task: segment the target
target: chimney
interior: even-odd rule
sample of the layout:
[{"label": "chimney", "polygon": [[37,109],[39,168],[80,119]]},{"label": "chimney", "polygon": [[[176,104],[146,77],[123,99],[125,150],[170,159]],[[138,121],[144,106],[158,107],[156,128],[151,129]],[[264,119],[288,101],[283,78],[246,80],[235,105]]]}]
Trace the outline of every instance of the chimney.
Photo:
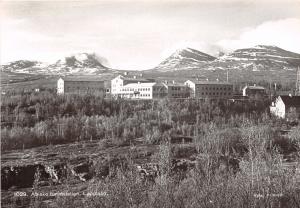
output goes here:
[{"label": "chimney", "polygon": [[292,94],[290,92],[289,97],[292,97]]}]

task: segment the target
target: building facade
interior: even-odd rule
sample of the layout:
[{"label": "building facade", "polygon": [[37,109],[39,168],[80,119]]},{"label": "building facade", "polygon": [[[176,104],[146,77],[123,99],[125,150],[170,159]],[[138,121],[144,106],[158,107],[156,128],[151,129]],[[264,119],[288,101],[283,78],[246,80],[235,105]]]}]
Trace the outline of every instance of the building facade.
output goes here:
[{"label": "building facade", "polygon": [[274,102],[272,102],[272,104],[270,107],[270,112],[274,115],[280,118],[290,118],[299,119],[300,113],[300,96],[293,96],[289,95],[291,96],[278,96]]},{"label": "building facade", "polygon": [[189,87],[191,97],[195,98],[206,99],[204,98],[215,99],[227,99],[232,98],[233,94],[233,84],[226,82],[221,82],[215,81],[217,82],[205,81],[199,81],[187,80],[184,84]]},{"label": "building facade", "polygon": [[170,98],[186,98],[190,97],[190,93],[189,88],[187,85],[179,83],[171,82],[173,83],[164,83],[167,89],[167,97]]},{"label": "building facade", "polygon": [[117,97],[129,99],[151,99],[162,98],[166,96],[167,94],[167,89],[164,85],[157,83],[152,79],[148,79],[136,76],[132,77],[128,77],[120,75],[115,78],[111,80],[111,94],[113,97]]},{"label": "building facade", "polygon": [[88,77],[62,77],[58,79],[57,84],[57,94],[74,93],[78,94],[97,93],[104,94],[105,90],[104,81],[99,79],[99,78],[92,77],[86,78]]},{"label": "building facade", "polygon": [[134,77],[129,77],[121,75],[118,75],[118,76],[111,80],[111,94],[114,96],[118,96],[125,93],[124,92],[125,88],[128,88],[128,86],[126,87],[125,86],[129,84],[136,84],[149,83],[153,83],[156,81],[152,79],[146,79],[142,77],[132,76]]},{"label": "building facade", "polygon": [[163,98],[167,97],[168,93],[168,88],[162,83],[156,83],[153,87],[153,99],[156,99]]}]

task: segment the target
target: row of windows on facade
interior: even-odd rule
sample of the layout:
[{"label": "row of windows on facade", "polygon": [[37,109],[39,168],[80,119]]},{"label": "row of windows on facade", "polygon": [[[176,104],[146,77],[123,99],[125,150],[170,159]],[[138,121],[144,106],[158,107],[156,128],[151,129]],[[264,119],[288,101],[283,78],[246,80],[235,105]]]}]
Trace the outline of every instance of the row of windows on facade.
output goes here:
[{"label": "row of windows on facade", "polygon": [[[76,86],[80,85],[83,86],[88,85],[92,86],[91,85],[97,86],[104,84],[101,82],[93,82],[85,81],[82,81],[78,82],[68,82],[64,83],[64,85],[76,85]],[[61,83],[62,84],[63,86],[63,83]]]},{"label": "row of windows on facade", "polygon": [[203,89],[208,90],[232,90],[231,87],[225,88],[227,87],[221,88],[223,87],[217,88],[219,87],[214,88],[216,87],[200,87],[202,88],[198,87],[197,86],[197,90],[201,90],[199,89],[205,90]]},{"label": "row of windows on facade", "polygon": [[183,90],[185,88],[177,87],[171,87],[172,90]]},{"label": "row of windows on facade", "polygon": [[[208,92],[210,93],[206,92],[205,93],[203,92],[200,94],[204,95],[231,95],[230,91],[228,94],[225,92],[224,93],[220,92],[215,92],[217,93],[213,92],[214,93]],[[199,94],[201,93],[197,93]]]},{"label": "row of windows on facade", "polygon": [[[67,90],[99,90],[97,89],[102,90],[103,90],[103,88],[93,87],[66,87]],[[58,88],[61,89],[63,88]]]},{"label": "row of windows on facade", "polygon": [[131,96],[135,95],[137,97],[150,97],[150,94],[133,94],[125,93],[123,94],[119,94],[122,96],[126,96],[130,95]]},{"label": "row of windows on facade", "polygon": [[184,94],[180,93],[182,94],[171,94],[173,98],[174,97],[186,97],[188,95]]},{"label": "row of windows on facade", "polygon": [[[137,91],[150,91],[150,88],[138,88]],[[125,89],[121,89],[121,91],[134,91],[134,89],[132,88],[123,88]]]}]

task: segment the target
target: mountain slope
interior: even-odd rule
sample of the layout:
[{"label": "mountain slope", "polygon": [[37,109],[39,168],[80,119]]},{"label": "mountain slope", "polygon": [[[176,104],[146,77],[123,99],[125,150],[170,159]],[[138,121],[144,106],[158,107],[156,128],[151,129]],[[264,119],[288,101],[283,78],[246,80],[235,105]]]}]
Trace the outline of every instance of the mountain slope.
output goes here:
[{"label": "mountain slope", "polygon": [[178,50],[161,63],[156,67],[153,70],[161,72],[173,71],[178,70],[191,69],[200,67],[200,66],[216,59],[216,58],[212,56],[194,49],[188,48],[184,49]]},{"label": "mountain slope", "polygon": [[83,73],[92,74],[98,74],[102,73],[107,72],[111,69],[104,65],[108,65],[108,64],[107,60],[95,54],[83,53],[79,53],[71,56],[65,57],[59,60],[54,64],[50,65],[49,66],[48,68],[53,72],[58,72],[66,74],[79,74]]},{"label": "mountain slope", "polygon": [[11,62],[7,64],[5,64],[1,66],[1,71],[7,72],[20,73],[34,73],[40,69],[45,67],[48,65],[41,63],[43,62],[25,60],[19,60],[17,61]]},{"label": "mountain slope", "polygon": [[193,49],[189,48],[177,51],[153,69],[148,71],[155,72],[164,72],[185,71],[187,70],[196,72],[206,70],[204,71],[227,70],[227,69],[234,70],[261,71],[291,70],[293,70],[299,66],[300,66],[300,54],[294,53],[280,48],[275,46],[259,45],[249,48],[245,48],[236,50],[233,52],[222,56],[217,58]]},{"label": "mountain slope", "polygon": [[35,61],[31,61],[23,60],[12,62],[1,66],[1,71],[8,72],[18,73],[39,74],[81,74],[100,74],[108,72],[114,72],[115,70],[108,68],[108,61],[104,58],[96,55],[96,54],[83,53],[79,53],[71,56],[65,57],[57,61],[53,64],[47,64]]},{"label": "mountain slope", "polygon": [[231,53],[218,58],[205,67],[209,69],[215,68],[222,69],[233,69],[246,70],[259,71],[264,70],[262,71],[279,70],[287,70],[292,69],[300,65],[300,54],[295,53],[287,51],[275,46],[258,45],[250,48],[238,49]]}]

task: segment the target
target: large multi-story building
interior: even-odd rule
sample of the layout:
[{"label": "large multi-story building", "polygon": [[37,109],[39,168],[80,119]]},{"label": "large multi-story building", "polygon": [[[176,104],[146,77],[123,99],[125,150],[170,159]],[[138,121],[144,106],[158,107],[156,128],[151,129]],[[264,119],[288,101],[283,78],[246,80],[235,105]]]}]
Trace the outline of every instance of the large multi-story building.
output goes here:
[{"label": "large multi-story building", "polygon": [[232,97],[233,95],[233,84],[227,82],[223,82],[215,81],[214,82],[210,81],[187,80],[184,84],[189,87],[191,97],[195,98],[199,98],[220,99],[228,99]]},{"label": "large multi-story building", "polygon": [[132,77],[122,76],[124,75],[118,75],[117,77],[111,80],[111,95],[114,97],[118,97],[132,99],[150,99],[161,98],[167,95],[167,90],[165,86],[161,84],[156,83],[154,79],[148,79],[141,77],[136,76]]},{"label": "large multi-story building", "polygon": [[76,94],[85,93],[83,94],[90,93],[97,93],[104,94],[105,92],[104,81],[97,77],[75,77],[69,76],[71,77],[62,77],[58,79],[57,84],[57,93],[59,94],[72,93],[78,93]]}]

